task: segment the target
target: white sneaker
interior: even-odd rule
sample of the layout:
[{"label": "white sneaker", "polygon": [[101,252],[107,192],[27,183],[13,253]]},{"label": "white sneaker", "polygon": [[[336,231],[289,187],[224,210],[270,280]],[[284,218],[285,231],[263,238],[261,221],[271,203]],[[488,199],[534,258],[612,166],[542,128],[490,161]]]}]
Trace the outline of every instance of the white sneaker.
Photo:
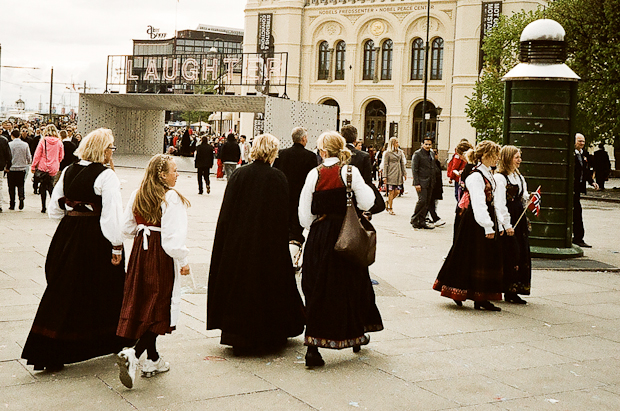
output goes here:
[{"label": "white sneaker", "polygon": [[139,365],[139,361],[136,357],[134,348],[126,348],[117,354],[117,363],[119,367],[119,377],[124,386],[131,389],[133,387],[135,379],[136,371]]},{"label": "white sneaker", "polygon": [[437,221],[433,223],[435,227],[440,227],[445,225],[447,223],[444,220],[441,219],[437,220]]},{"label": "white sneaker", "polygon": [[142,377],[149,378],[157,374],[169,371],[170,370],[170,366],[169,362],[164,361],[161,355],[158,360],[155,362],[149,359],[146,359],[143,365],[142,370]]}]

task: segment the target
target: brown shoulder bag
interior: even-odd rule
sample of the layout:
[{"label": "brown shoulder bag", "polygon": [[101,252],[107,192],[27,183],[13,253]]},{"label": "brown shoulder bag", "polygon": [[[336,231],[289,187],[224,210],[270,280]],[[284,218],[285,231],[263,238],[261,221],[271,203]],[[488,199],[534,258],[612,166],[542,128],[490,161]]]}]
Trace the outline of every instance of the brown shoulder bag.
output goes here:
[{"label": "brown shoulder bag", "polygon": [[375,262],[376,248],[376,231],[370,222],[365,217],[359,218],[353,202],[353,194],[351,186],[352,180],[351,166],[349,165],[347,169],[347,210],[345,216],[334,250],[353,263],[357,265],[366,267],[371,265]]}]

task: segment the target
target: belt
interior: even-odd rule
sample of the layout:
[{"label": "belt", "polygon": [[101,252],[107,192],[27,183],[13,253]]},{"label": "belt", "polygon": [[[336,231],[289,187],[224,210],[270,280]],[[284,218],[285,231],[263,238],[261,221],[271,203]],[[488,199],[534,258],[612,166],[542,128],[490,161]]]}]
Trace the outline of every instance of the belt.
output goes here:
[{"label": "belt", "polygon": [[161,232],[161,227],[153,226],[148,226],[143,224],[139,224],[137,227],[138,232],[142,231],[143,233],[143,248],[144,250],[148,250],[148,237],[151,233],[151,231]]},{"label": "belt", "polygon": [[77,217],[86,217],[99,216],[102,214],[93,211],[91,212],[84,212],[76,211],[70,210],[72,211],[66,211],[66,215],[68,216]]}]

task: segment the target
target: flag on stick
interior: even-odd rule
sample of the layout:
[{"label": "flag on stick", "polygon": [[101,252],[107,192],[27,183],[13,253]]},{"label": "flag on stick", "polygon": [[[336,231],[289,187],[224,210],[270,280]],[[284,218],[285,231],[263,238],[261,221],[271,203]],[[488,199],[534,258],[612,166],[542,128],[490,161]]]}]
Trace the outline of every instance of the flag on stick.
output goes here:
[{"label": "flag on stick", "polygon": [[541,196],[540,187],[538,187],[538,188],[533,194],[532,192],[532,197],[528,206],[528,209],[533,212],[535,216],[538,216],[540,212],[541,208]]}]

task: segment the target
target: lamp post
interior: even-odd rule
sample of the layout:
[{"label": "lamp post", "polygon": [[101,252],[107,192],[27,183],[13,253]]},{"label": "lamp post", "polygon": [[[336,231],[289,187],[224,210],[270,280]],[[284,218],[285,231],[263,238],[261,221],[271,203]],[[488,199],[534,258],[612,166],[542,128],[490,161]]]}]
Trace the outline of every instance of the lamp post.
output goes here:
[{"label": "lamp post", "polygon": [[426,135],[426,116],[427,98],[428,76],[428,64],[429,42],[430,20],[430,0],[427,0],[427,8],[426,35],[426,39],[424,55],[424,86],[422,112],[422,132],[421,141],[423,142],[424,138]]}]

